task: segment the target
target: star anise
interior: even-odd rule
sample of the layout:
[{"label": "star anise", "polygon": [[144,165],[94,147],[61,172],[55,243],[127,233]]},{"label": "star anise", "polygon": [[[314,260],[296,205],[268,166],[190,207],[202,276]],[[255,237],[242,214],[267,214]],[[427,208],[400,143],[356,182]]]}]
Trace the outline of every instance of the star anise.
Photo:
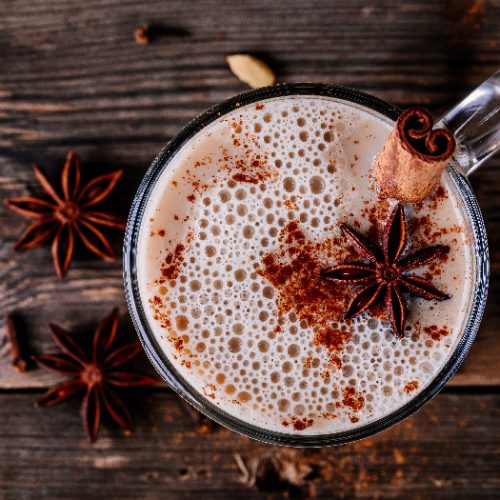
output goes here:
[{"label": "star anise", "polygon": [[25,231],[15,245],[15,250],[27,250],[38,246],[52,239],[52,255],[57,276],[61,279],[65,276],[71,262],[74,248],[75,233],[89,250],[104,260],[113,260],[115,255],[107,239],[96,226],[100,225],[122,229],[126,226],[123,220],[102,212],[94,211],[93,207],[102,201],[111,193],[122,174],[122,169],[95,178],[80,189],[80,163],[78,155],[71,150],[67,155],[61,178],[62,195],[51,185],[38,166],[34,166],[35,176],[50,199],[46,200],[30,196],[5,199],[6,206],[25,217],[36,219]]},{"label": "star anise", "polygon": [[139,342],[128,343],[119,347],[115,346],[119,316],[118,309],[114,309],[99,325],[94,335],[91,349],[84,349],[71,333],[54,324],[50,325],[54,341],[64,353],[55,355],[40,355],[32,357],[40,367],[62,374],[73,376],[70,380],[61,383],[51,388],[35,403],[35,407],[49,407],[55,405],[80,393],[84,393],[81,411],[85,430],[92,442],[96,439],[101,421],[101,414],[104,410],[122,427],[127,435],[133,432],[132,419],[125,403],[116,391],[117,388],[146,386],[156,383],[155,379],[128,369],[124,365],[135,357],[142,349]]},{"label": "star anise", "polygon": [[341,229],[356,251],[365,260],[349,263],[345,263],[322,271],[321,275],[334,282],[364,285],[357,292],[348,307],[344,315],[345,319],[354,318],[382,299],[390,322],[394,331],[399,338],[403,337],[407,315],[407,307],[403,292],[428,300],[442,301],[451,297],[434,287],[427,279],[407,273],[447,254],[450,247],[443,245],[428,246],[402,258],[406,245],[406,225],[403,206],[399,203],[393,211],[383,233],[381,247],[376,247],[349,226],[342,224]]}]

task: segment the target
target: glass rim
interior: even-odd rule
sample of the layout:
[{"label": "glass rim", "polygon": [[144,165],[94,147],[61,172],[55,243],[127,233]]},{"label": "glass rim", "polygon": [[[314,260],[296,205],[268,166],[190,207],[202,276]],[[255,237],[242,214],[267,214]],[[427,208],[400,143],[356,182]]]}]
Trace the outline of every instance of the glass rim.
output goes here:
[{"label": "glass rim", "polygon": [[485,307],[488,287],[489,273],[488,245],[484,223],[477,201],[468,180],[449,165],[448,171],[463,202],[473,234],[475,269],[475,284],[469,304],[470,309],[461,337],[448,361],[425,388],[404,405],[377,420],[349,430],[327,434],[306,435],[282,433],[262,428],[244,421],[228,413],[209,401],[191,386],[175,369],[159,345],[150,327],[141,299],[137,279],[136,255],[138,239],[144,212],[156,182],[174,156],[194,135],[220,117],[240,107],[270,98],[305,95],[334,98],[365,107],[395,121],[402,110],[378,98],[357,90],[333,84],[296,83],[278,85],[244,92],[212,107],[187,124],[164,148],[151,164],[142,181],[132,203],[124,239],[123,256],[123,272],[126,300],[132,321],[148,358],[160,375],[176,393],[202,413],[226,428],[257,440],[271,444],[298,447],[322,447],[343,444],[368,437],[388,428],[410,416],[437,394],[456,371],[469,351],[477,332]]}]

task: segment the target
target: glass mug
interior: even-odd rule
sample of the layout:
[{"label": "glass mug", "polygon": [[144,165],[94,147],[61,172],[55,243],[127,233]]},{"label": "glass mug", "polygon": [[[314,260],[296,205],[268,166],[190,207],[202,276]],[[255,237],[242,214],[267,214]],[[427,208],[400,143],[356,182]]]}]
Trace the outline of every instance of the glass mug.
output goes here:
[{"label": "glass mug", "polygon": [[282,84],[243,93],[213,107],[186,126],[176,137],[171,140],[150,166],[138,190],[131,208],[124,243],[124,278],[127,302],[133,322],[143,346],[152,364],[171,388],[199,411],[223,426],[252,438],[273,444],[302,447],[316,447],[342,444],[370,436],[399,422],[413,413],[440,391],[443,386],[458,368],[468,352],[476,335],[486,303],[489,273],[488,244],[482,215],[470,185],[466,177],[500,148],[500,70],[474,91],[441,119],[436,126],[448,128],[455,136],[457,148],[448,168],[448,173],[461,199],[473,239],[473,269],[474,285],[471,289],[468,313],[465,318],[462,335],[447,363],[427,386],[411,400],[391,413],[365,425],[345,431],[327,434],[307,435],[280,433],[261,428],[241,420],[222,410],[191,387],[176,370],[170,362],[155,338],[147,319],[139,291],[137,276],[137,246],[143,215],[150,196],[161,174],[178,151],[198,133],[215,120],[241,106],[278,97],[305,95],[332,98],[348,105],[352,104],[392,125],[400,113],[399,109],[377,98],[352,89],[335,85],[317,84]]}]

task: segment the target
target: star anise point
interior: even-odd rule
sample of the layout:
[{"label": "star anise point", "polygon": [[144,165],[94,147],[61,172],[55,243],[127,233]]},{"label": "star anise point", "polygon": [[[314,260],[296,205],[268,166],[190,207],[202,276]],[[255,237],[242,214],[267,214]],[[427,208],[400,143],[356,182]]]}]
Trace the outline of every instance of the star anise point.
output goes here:
[{"label": "star anise point", "polygon": [[28,250],[41,245],[52,239],[51,251],[57,276],[60,280],[66,275],[73,255],[76,235],[88,249],[103,260],[110,261],[116,259],[106,237],[96,226],[103,226],[124,229],[126,223],[119,218],[91,209],[105,199],[112,191],[124,171],[120,170],[99,176],[91,180],[84,186],[80,186],[81,174],[79,156],[73,151],[69,151],[61,175],[61,192],[59,193],[48,180],[44,173],[37,165],[33,165],[34,175],[48,199],[26,196],[6,199],[3,204],[23,217],[34,219],[18,240],[14,247],[16,251]]},{"label": "star anise point", "polygon": [[156,379],[124,368],[126,364],[141,352],[140,344],[136,342],[114,347],[119,319],[118,308],[114,310],[102,320],[95,332],[90,352],[82,348],[72,334],[55,324],[49,324],[55,342],[61,349],[63,353],[32,356],[34,361],[42,368],[61,374],[73,377],[51,388],[35,402],[35,407],[39,408],[53,406],[80,393],[85,392],[81,409],[84,428],[91,441],[95,441],[100,427],[101,415],[104,410],[127,433],[133,433],[132,419],[125,403],[117,393],[115,388],[147,386],[156,383]]},{"label": "star anise point", "polygon": [[349,304],[343,318],[349,320],[369,309],[383,297],[383,301],[391,327],[398,338],[403,338],[405,329],[407,316],[407,306],[402,292],[428,300],[442,301],[451,298],[450,295],[438,289],[425,278],[407,273],[412,270],[424,266],[430,262],[444,257],[450,251],[447,245],[436,245],[423,248],[404,257],[402,256],[407,245],[406,223],[403,205],[399,203],[391,213],[382,236],[382,244],[380,248],[374,246],[355,230],[344,223],[339,226],[356,251],[365,260],[344,263],[322,270],[319,276],[335,283],[355,284],[362,285]]}]

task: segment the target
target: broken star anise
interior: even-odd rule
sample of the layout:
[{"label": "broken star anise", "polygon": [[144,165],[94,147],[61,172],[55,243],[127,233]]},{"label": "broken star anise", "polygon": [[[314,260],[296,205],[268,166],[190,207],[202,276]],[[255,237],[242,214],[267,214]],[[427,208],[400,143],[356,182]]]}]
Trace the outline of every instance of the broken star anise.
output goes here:
[{"label": "broken star anise", "polygon": [[345,224],[341,224],[341,229],[356,251],[365,260],[342,264],[321,271],[321,276],[334,282],[349,284],[363,284],[362,288],[358,290],[344,314],[345,319],[354,318],[375,304],[379,299],[383,299],[388,318],[396,335],[401,338],[404,334],[407,312],[407,307],[403,292],[428,300],[442,301],[451,297],[434,287],[427,279],[407,273],[434,260],[442,257],[448,253],[450,247],[443,245],[428,246],[402,258],[406,245],[406,225],[403,206],[399,203],[391,214],[383,234],[381,247],[375,247],[357,232]]},{"label": "broken star anise", "polygon": [[61,279],[65,276],[71,262],[74,248],[75,233],[89,250],[104,260],[114,260],[114,253],[107,239],[97,227],[98,225],[122,229],[126,226],[123,220],[99,211],[94,211],[93,207],[102,201],[111,193],[122,174],[120,170],[96,177],[80,189],[80,164],[78,155],[71,150],[67,155],[61,178],[62,195],[52,186],[36,164],[33,170],[38,181],[50,199],[46,200],[30,196],[13,198],[4,201],[7,207],[25,217],[36,220],[25,231],[15,245],[15,250],[29,250],[52,239],[52,255],[57,276]]},{"label": "broken star anise", "polygon": [[103,410],[129,434],[133,433],[133,423],[125,402],[116,392],[117,388],[148,386],[156,383],[155,379],[128,369],[124,365],[135,357],[142,349],[139,341],[116,347],[114,344],[116,339],[119,316],[118,309],[114,309],[99,325],[94,335],[91,349],[85,350],[71,333],[54,324],[50,325],[54,340],[64,353],[55,355],[50,354],[34,356],[33,358],[39,366],[57,373],[72,376],[70,380],[61,383],[51,388],[35,403],[35,407],[49,407],[55,405],[80,393],[84,393],[81,411],[84,427],[91,441],[95,440],[100,426],[101,414]]}]

